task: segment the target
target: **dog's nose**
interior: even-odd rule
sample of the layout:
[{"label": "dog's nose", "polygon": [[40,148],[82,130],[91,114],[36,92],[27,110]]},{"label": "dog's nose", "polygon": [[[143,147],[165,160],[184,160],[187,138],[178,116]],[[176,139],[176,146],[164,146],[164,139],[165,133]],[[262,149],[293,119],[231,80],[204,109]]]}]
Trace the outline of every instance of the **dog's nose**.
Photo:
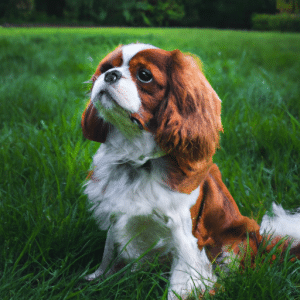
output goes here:
[{"label": "dog's nose", "polygon": [[104,81],[111,84],[116,82],[122,77],[122,73],[121,72],[117,70],[112,70],[114,71],[110,71],[105,74]]}]

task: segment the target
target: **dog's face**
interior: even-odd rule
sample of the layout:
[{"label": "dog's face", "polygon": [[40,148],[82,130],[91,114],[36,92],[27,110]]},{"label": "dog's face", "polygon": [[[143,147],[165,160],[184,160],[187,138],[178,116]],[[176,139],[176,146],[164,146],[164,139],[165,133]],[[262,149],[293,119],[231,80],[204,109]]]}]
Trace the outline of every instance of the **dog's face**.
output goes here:
[{"label": "dog's face", "polygon": [[89,139],[100,142],[105,142],[110,126],[116,126],[126,137],[131,138],[136,136],[143,130],[151,132],[156,142],[162,150],[177,157],[192,161],[202,160],[213,155],[219,139],[219,133],[222,129],[220,116],[221,102],[217,95],[205,78],[197,61],[190,56],[182,54],[179,50],[167,51],[145,44],[132,44],[124,46],[120,46],[102,60],[92,78],[93,84],[90,101],[83,115],[82,121],[83,133]]}]

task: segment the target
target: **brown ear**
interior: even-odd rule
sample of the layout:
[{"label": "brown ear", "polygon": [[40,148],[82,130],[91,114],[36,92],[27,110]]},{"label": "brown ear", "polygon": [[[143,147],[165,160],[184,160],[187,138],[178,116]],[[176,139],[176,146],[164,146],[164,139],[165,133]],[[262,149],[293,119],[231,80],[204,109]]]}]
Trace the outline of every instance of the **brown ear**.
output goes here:
[{"label": "brown ear", "polygon": [[90,140],[98,142],[103,143],[106,141],[107,133],[108,135],[110,125],[107,123],[99,116],[97,111],[95,107],[91,101],[89,101],[87,106],[85,110],[82,115],[82,117],[81,124],[84,137]]},{"label": "brown ear", "polygon": [[221,102],[216,93],[206,79],[195,59],[190,56],[182,54],[179,50],[171,51],[170,71],[169,78],[170,92],[159,108],[157,114],[157,130],[156,135],[158,143],[164,151],[173,153],[177,158],[181,157],[186,160],[193,161],[197,161],[211,157],[214,153],[219,141],[219,131],[223,131],[220,117],[221,111]]}]

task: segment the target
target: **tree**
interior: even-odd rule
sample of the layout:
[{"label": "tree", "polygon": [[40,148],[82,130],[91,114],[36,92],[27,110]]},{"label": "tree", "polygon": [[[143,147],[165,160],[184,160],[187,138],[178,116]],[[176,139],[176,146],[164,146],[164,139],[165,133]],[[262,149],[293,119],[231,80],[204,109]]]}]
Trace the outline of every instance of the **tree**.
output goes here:
[{"label": "tree", "polygon": [[7,1],[1,1],[0,4],[0,16],[1,18],[12,19],[12,18],[19,19],[26,18],[31,15],[31,14],[34,10],[34,0],[9,0]]}]

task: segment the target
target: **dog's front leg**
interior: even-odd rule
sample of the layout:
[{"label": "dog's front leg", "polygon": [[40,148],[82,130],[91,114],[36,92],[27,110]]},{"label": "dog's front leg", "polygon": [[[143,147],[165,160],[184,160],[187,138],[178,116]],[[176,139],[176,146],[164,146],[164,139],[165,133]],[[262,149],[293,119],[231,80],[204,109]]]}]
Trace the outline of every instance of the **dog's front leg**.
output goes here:
[{"label": "dog's front leg", "polygon": [[[107,233],[107,237],[106,240],[103,254],[102,261],[98,269],[93,273],[85,277],[86,280],[91,281],[99,277],[104,274],[104,273],[107,269],[109,265],[112,261],[114,258],[114,245],[113,230],[114,229],[110,228]],[[110,271],[107,272],[110,273]]]},{"label": "dog's front leg", "polygon": [[208,259],[204,249],[200,251],[197,245],[197,239],[192,234],[192,225],[189,220],[186,222],[181,222],[172,226],[172,233],[174,244],[174,256],[171,269],[170,286],[168,296],[169,300],[177,299],[173,291],[184,298],[189,295],[193,289],[198,288],[205,290],[207,286],[211,286],[215,282],[216,278],[212,271],[212,265]]}]

